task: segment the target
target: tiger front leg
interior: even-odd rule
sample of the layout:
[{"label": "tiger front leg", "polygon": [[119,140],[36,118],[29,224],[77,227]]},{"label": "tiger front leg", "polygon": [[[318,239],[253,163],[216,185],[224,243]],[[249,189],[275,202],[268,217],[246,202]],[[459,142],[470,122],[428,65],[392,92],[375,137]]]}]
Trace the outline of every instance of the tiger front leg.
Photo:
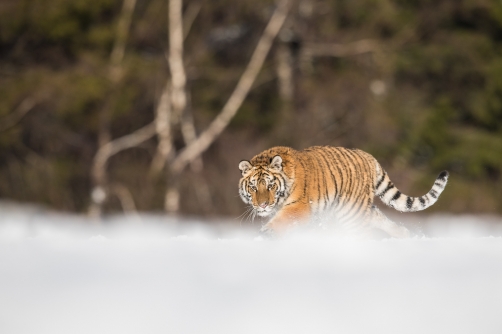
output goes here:
[{"label": "tiger front leg", "polygon": [[290,227],[308,222],[310,218],[310,207],[306,204],[302,202],[296,202],[290,204],[286,203],[269,222],[262,227],[260,231],[263,233],[282,233],[286,231]]}]

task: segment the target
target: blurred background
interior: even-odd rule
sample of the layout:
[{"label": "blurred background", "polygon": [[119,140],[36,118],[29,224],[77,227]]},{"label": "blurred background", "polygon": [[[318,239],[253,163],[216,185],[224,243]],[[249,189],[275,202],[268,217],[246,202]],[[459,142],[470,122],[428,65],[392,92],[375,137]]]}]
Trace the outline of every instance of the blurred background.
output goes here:
[{"label": "blurred background", "polygon": [[436,175],[445,168],[451,172],[450,183],[438,203],[427,211],[502,214],[502,2],[485,0],[302,0],[277,2],[266,0],[177,0],[1,0],[0,5],[0,199],[26,203],[38,203],[52,209],[97,215],[124,211],[167,211],[184,215],[237,217],[246,210],[237,193],[238,163],[272,146],[287,145],[299,150],[316,144],[360,148],[375,156],[403,193],[416,196],[428,192]]}]

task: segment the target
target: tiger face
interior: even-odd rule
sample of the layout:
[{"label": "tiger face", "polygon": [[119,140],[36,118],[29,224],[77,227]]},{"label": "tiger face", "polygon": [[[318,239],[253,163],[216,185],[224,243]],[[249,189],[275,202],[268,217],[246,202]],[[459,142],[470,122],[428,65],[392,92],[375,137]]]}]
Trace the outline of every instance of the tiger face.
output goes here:
[{"label": "tiger face", "polygon": [[287,177],[283,171],[282,164],[282,159],[279,155],[271,159],[269,164],[259,164],[253,165],[248,161],[244,160],[239,163],[239,168],[243,176],[239,183],[239,194],[244,202],[252,206],[258,216],[266,217],[276,212],[283,202],[287,192]]}]

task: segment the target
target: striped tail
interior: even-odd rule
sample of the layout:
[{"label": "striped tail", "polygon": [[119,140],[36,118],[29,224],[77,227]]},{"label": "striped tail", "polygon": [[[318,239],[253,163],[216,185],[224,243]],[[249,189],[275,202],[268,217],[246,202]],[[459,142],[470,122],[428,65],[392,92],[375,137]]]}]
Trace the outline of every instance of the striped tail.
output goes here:
[{"label": "striped tail", "polygon": [[419,197],[411,197],[401,193],[394,185],[385,171],[377,164],[377,176],[375,182],[375,195],[379,197],[385,204],[401,212],[412,212],[424,210],[434,204],[446,186],[449,175],[448,171],[442,171],[436,179],[432,188],[426,195]]}]

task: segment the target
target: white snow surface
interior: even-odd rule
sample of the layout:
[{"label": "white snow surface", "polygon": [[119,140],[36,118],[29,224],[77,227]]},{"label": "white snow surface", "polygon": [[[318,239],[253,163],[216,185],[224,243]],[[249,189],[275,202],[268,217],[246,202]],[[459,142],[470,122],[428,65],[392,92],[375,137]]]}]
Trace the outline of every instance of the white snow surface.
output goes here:
[{"label": "white snow surface", "polygon": [[0,204],[0,333],[295,333],[502,333],[502,219],[494,217],[458,216],[444,215],[423,217],[410,224],[418,235],[406,240],[384,238],[364,239],[314,233],[297,233],[278,239],[262,239],[256,232],[258,225],[227,223],[220,221],[205,222],[195,219],[175,219],[159,215],[142,215],[141,219],[121,216],[108,217],[99,227],[81,216],[49,212],[41,209]]}]

